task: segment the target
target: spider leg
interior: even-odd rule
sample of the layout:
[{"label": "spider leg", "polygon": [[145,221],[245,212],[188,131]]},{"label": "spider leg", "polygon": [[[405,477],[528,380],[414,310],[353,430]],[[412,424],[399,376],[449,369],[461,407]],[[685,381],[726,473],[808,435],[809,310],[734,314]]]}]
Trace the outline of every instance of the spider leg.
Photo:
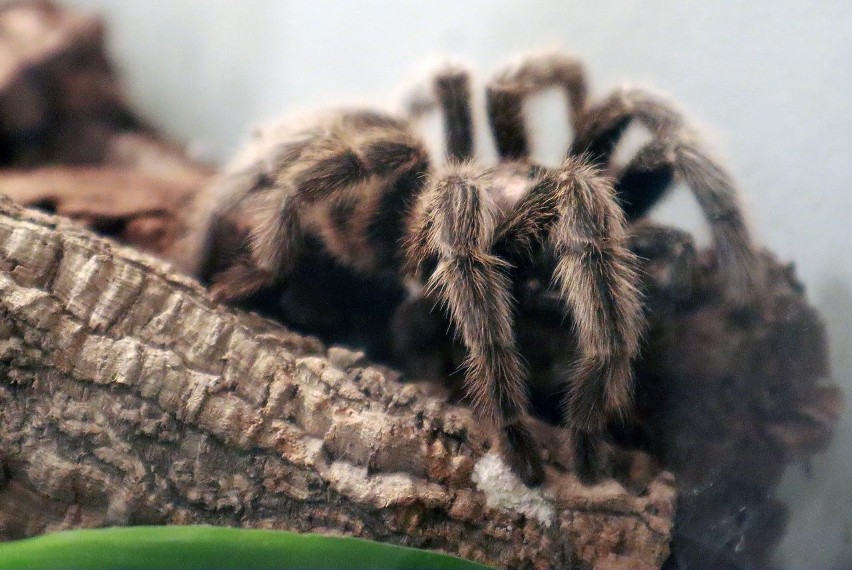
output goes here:
[{"label": "spider leg", "polygon": [[603,435],[608,420],[627,413],[632,403],[631,361],[637,354],[644,325],[635,256],[628,250],[624,216],[616,201],[609,179],[600,176],[596,168],[575,158],[568,158],[559,169],[547,171],[520,201],[513,212],[498,229],[494,252],[519,265],[537,247],[544,246],[555,257],[554,285],[572,317],[578,341],[579,357],[569,376],[564,406],[575,449],[578,475],[585,481],[595,481],[604,469],[602,463]]},{"label": "spider leg", "polygon": [[587,95],[587,86],[584,68],[577,59],[563,54],[549,53],[529,56],[500,70],[488,85],[486,93],[488,117],[499,156],[503,160],[516,160],[528,158],[530,154],[529,139],[523,113],[523,105],[526,98],[548,88],[559,87],[564,90],[568,100],[571,121],[576,128],[585,111]]},{"label": "spider leg", "polygon": [[617,173],[615,184],[616,195],[628,221],[633,222],[646,215],[651,208],[661,199],[672,185],[676,178],[672,155],[667,145],[659,141],[651,141],[640,149],[624,168]]},{"label": "spider leg", "polygon": [[[407,172],[421,172],[428,163],[426,152],[403,123],[371,112],[349,111],[335,115],[325,123],[297,134],[301,143],[298,154],[285,155],[284,160],[269,161],[268,155],[256,153],[257,158],[227,173],[220,183],[224,188],[225,197],[209,225],[213,227],[217,218],[228,214],[227,208],[240,208],[251,221],[245,254],[236,259],[228,269],[213,276],[213,297],[223,301],[241,300],[287,275],[298,258],[300,245],[303,240],[303,215],[307,210],[324,211],[321,217],[330,218],[335,215],[332,205],[336,198],[353,194],[357,204],[359,191],[369,182],[380,192],[395,190],[393,182]],[[341,227],[338,232],[329,231],[323,238],[327,247],[331,240],[345,241],[353,236]],[[364,256],[369,257],[373,252],[365,246]],[[327,220],[326,227],[335,228],[334,222]]]},{"label": "spider leg", "polygon": [[[241,246],[241,222],[233,216],[243,200],[256,201],[258,196],[274,188],[274,165],[296,162],[310,141],[306,136],[296,137],[284,137],[281,142],[276,142],[276,137],[269,136],[274,127],[255,131],[249,144],[232,160],[201,198],[208,202],[198,210],[197,217],[192,223],[201,230],[193,232],[195,258],[188,269],[204,282],[210,282],[213,276],[222,271],[222,262],[246,255]],[[236,265],[248,267],[241,261],[233,265],[233,271],[237,271]]]},{"label": "spider leg", "polygon": [[496,211],[490,196],[483,189],[484,175],[479,175],[466,165],[455,165],[421,196],[409,235],[408,254],[413,269],[435,266],[428,278],[427,291],[446,305],[450,318],[467,351],[465,386],[478,413],[491,421],[502,434],[505,445],[505,455],[512,468],[527,485],[536,485],[544,479],[544,472],[535,441],[521,417],[528,407],[525,378],[513,331],[512,303],[507,263],[491,253]]},{"label": "spider leg", "polygon": [[436,106],[440,108],[442,115],[447,159],[462,161],[472,158],[474,151],[474,132],[471,105],[470,76],[467,70],[457,65],[447,65],[435,72],[428,87],[421,87],[406,101],[407,113],[414,118],[418,118],[434,110]]},{"label": "spider leg", "polygon": [[643,215],[668,189],[676,178],[689,185],[709,224],[716,246],[720,265],[725,272],[734,300],[747,301],[760,286],[759,264],[749,231],[743,216],[736,187],[729,173],[707,153],[696,134],[678,110],[667,100],[639,89],[623,88],[588,110],[570,151],[570,155],[584,155],[602,167],[609,167],[617,143],[632,120],[640,121],[651,133],[654,139],[641,149],[619,174],[615,189],[631,220]]},{"label": "spider leg", "polygon": [[460,161],[471,158],[473,154],[473,127],[471,105],[470,80],[468,73],[462,69],[451,68],[437,75],[435,79],[435,89],[442,111],[448,158]]}]

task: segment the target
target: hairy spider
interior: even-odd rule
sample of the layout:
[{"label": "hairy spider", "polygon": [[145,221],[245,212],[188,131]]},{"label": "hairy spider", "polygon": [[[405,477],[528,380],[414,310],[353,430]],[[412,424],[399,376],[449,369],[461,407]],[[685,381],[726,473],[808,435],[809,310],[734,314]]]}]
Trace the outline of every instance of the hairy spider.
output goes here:
[{"label": "hairy spider", "polygon": [[[700,150],[674,111],[664,102],[634,90],[587,108],[584,73],[572,58],[557,56],[534,57],[499,74],[488,88],[488,113],[501,161],[489,169],[474,163],[469,76],[452,67],[434,77],[434,99],[443,111],[448,164],[436,167],[408,120],[368,110],[340,110],[318,115],[305,122],[290,121],[259,131],[245,151],[228,167],[214,188],[214,207],[204,226],[207,247],[198,273],[210,283],[215,298],[236,303],[265,288],[283,286],[307,260],[323,260],[396,283],[423,283],[422,295],[442,303],[465,351],[465,387],[479,415],[490,420],[500,433],[505,458],[524,482],[533,486],[545,478],[537,447],[522,416],[528,408],[526,382],[513,323],[525,282],[550,280],[562,309],[570,315],[575,330],[574,363],[565,375],[564,405],[579,477],[592,482],[602,474],[601,441],[608,420],[629,411],[631,400],[631,362],[638,352],[643,323],[635,256],[628,250],[625,213],[633,220],[650,207],[677,174],[689,181],[710,219],[724,265],[729,266],[734,290],[745,290],[752,281],[751,246],[727,175]],[[555,169],[531,161],[522,113],[524,98],[551,85],[566,88],[577,135],[568,157]],[[608,160],[627,123],[634,117],[644,121],[656,137],[623,171],[616,172]],[[415,116],[431,105],[423,98],[411,106]],[[603,171],[616,174],[617,191]],[[247,235],[243,243],[228,238],[229,234]]]}]

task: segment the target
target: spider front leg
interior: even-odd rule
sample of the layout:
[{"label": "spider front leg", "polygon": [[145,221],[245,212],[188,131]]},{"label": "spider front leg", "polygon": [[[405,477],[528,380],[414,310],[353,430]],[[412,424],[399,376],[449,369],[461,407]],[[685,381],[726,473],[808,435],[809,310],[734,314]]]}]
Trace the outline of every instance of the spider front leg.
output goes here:
[{"label": "spider front leg", "polygon": [[408,257],[415,276],[431,269],[427,283],[428,291],[446,305],[451,320],[467,351],[465,385],[477,412],[491,421],[502,434],[507,462],[526,485],[536,485],[544,480],[544,471],[536,444],[522,417],[528,406],[525,378],[514,336],[508,263],[491,253],[494,234],[496,212],[490,196],[482,188],[486,174],[474,172],[469,166],[454,166],[424,192],[416,208],[409,238]]},{"label": "spider front leg", "polygon": [[546,172],[517,205],[514,211],[498,229],[494,251],[516,265],[523,266],[524,260],[543,248],[554,259],[553,283],[573,319],[579,350],[579,358],[566,379],[567,387],[564,403],[569,430],[572,434],[578,477],[587,482],[594,482],[607,471],[603,437],[608,420],[628,414],[632,401],[631,362],[637,354],[644,325],[635,256],[627,248],[624,215],[615,200],[610,180],[599,175],[595,168],[576,159],[567,159],[559,169]]}]

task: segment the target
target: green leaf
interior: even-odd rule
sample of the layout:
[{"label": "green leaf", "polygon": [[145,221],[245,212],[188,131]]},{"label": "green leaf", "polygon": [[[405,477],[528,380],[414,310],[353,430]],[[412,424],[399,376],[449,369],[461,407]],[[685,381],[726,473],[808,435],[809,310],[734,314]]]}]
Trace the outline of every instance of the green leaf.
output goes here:
[{"label": "green leaf", "polygon": [[355,570],[487,570],[488,567],[451,556],[359,539],[255,529],[239,529],[205,526],[154,526],[66,531],[23,540],[0,544],[0,568],[7,570],[191,570],[195,569],[242,570]]}]

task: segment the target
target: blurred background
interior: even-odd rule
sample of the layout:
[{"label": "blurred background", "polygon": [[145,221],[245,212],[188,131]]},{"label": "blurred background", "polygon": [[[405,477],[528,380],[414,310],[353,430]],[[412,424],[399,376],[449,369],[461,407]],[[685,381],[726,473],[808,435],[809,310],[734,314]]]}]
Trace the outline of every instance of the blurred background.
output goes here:
[{"label": "blurred background", "polygon": [[[282,114],[323,105],[355,102],[391,107],[408,83],[441,58],[467,61],[486,76],[504,61],[524,51],[556,47],[578,54],[587,64],[595,97],[624,82],[652,87],[673,97],[699,122],[717,153],[726,161],[740,183],[757,237],[784,260],[794,260],[810,297],[827,321],[834,379],[852,394],[852,87],[852,4],[843,0],[765,0],[752,2],[681,0],[599,0],[594,3],[573,1],[375,1],[87,0],[64,0],[64,4],[98,11],[106,19],[111,49],[136,107],[156,126],[175,139],[188,142],[197,155],[216,162],[225,161],[246,138],[251,126]],[[778,553],[779,566],[790,568],[852,568],[852,420],[846,412],[832,448],[807,467],[789,469],[781,491],[792,513],[787,536]],[[540,153],[548,162],[558,159],[569,134],[559,101],[542,99],[533,113]],[[674,192],[655,217],[701,232],[701,217],[687,192]],[[487,137],[481,137],[485,157],[490,156]]]}]

